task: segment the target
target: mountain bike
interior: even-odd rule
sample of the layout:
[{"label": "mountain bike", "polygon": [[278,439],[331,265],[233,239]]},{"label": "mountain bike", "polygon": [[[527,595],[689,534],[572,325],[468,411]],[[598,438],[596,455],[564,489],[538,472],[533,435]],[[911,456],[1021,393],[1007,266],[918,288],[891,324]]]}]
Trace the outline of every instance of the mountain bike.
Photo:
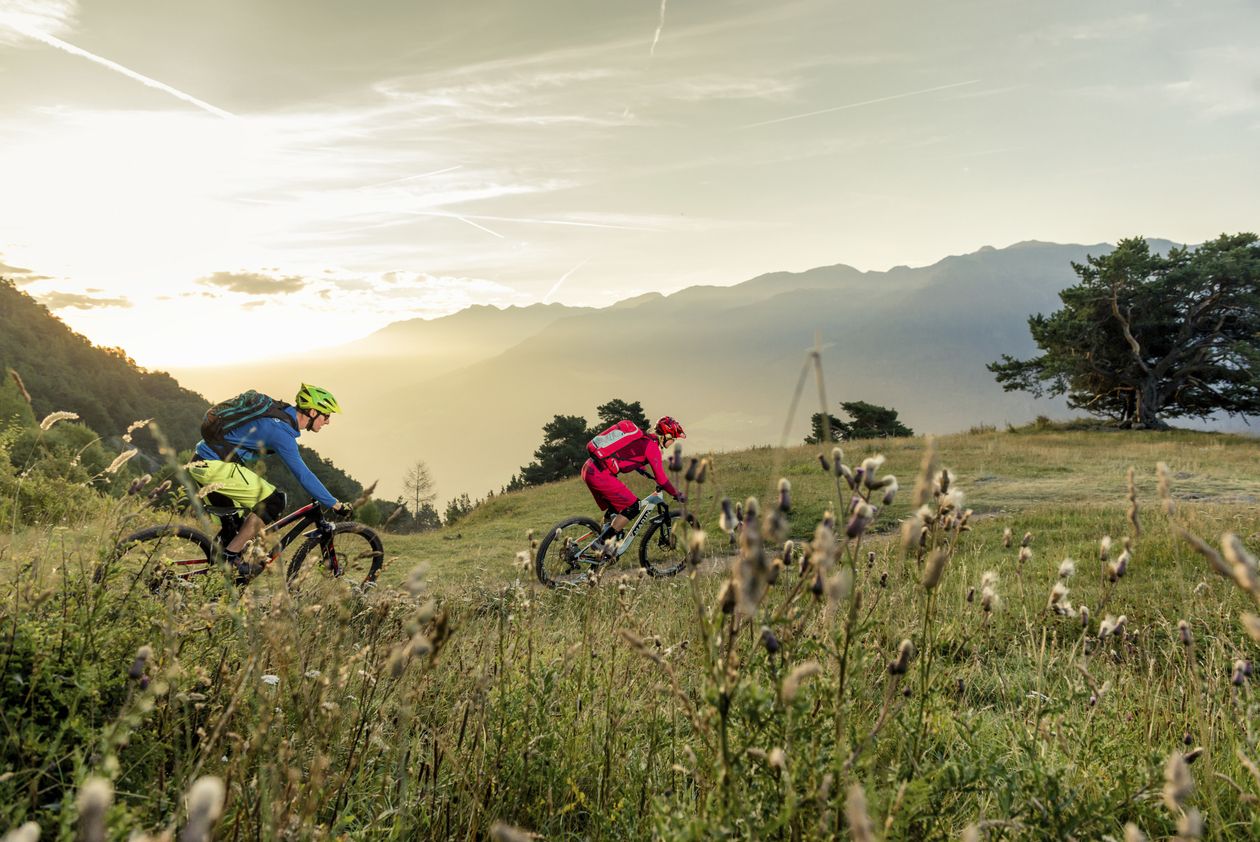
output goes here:
[{"label": "mountain bike", "polygon": [[[244,512],[231,506],[206,506],[205,512],[219,519],[220,530],[213,538],[197,528],[175,524],[158,525],[135,532],[119,541],[109,559],[96,570],[95,579],[101,583],[114,568],[148,571],[150,589],[157,590],[168,584],[188,584],[197,578],[218,570],[223,548],[235,537],[244,521]],[[265,527],[263,534],[291,527],[268,552],[262,567],[277,563],[288,545],[301,540],[286,570],[286,581],[294,583],[308,558],[312,558],[333,577],[342,578],[360,588],[374,586],[384,561],[383,545],[377,534],[367,526],[356,522],[330,522],[320,504],[314,500]]]},{"label": "mountain bike", "polygon": [[628,552],[641,531],[647,528],[639,547],[639,563],[649,575],[656,577],[673,576],[684,567],[687,548],[676,527],[682,514],[669,508],[658,491],[642,499],[638,516],[615,538],[610,538],[603,553],[592,547],[603,528],[599,522],[587,516],[574,516],[561,521],[551,528],[540,544],[535,559],[535,572],[540,582],[550,588],[560,585],[573,585],[585,582],[594,571],[611,564]]}]

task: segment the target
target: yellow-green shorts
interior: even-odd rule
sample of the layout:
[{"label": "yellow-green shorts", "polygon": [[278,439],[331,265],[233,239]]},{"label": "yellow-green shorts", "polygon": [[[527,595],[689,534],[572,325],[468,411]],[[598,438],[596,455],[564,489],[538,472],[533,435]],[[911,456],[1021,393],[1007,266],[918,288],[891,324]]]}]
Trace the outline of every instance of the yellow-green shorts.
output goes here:
[{"label": "yellow-green shorts", "polygon": [[239,464],[215,460],[192,462],[187,468],[189,475],[204,489],[210,487],[211,491],[226,496],[242,509],[251,511],[261,502],[275,492],[275,487],[250,469]]}]

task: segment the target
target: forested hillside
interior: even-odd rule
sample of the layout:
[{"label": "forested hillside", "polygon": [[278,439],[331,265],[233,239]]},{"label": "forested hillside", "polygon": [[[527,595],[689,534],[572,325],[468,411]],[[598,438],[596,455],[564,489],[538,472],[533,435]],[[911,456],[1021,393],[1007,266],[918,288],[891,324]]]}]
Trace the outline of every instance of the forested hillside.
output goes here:
[{"label": "forested hillside", "polygon": [[[0,278],[0,372],[8,379],[10,370],[19,375],[37,419],[56,411],[76,412],[83,423],[105,440],[121,446],[121,436],[134,421],[152,418],[178,451],[190,450],[199,438],[199,426],[209,402],[203,396],[184,388],[166,372],[149,372],[137,366],[122,349],[100,348],[76,333],[9,280]],[[338,498],[352,499],[362,493],[360,484],[321,456],[304,447],[302,454],[311,468]],[[273,470],[268,478],[287,491],[295,502],[305,497],[284,469]],[[135,433],[135,442],[145,454],[156,455],[156,443],[146,429]],[[241,383],[241,391],[254,384]]]}]

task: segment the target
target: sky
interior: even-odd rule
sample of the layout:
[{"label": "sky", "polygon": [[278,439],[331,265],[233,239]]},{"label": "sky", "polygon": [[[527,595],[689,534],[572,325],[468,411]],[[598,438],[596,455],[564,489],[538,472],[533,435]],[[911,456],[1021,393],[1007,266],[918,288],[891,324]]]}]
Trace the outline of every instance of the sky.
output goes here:
[{"label": "sky", "polygon": [[97,344],[121,347],[147,368],[248,361],[346,343],[400,319],[443,316],[472,304],[601,306],[645,292],[737,283],[762,273],[844,263],[866,270],[933,263],[945,256],[1031,239],[1094,244],[1142,234],[1188,244],[1260,225],[1260,4],[1247,0],[852,2],[841,0],[529,0],[380,0],[353,4],[331,0],[0,0],[0,271]]}]

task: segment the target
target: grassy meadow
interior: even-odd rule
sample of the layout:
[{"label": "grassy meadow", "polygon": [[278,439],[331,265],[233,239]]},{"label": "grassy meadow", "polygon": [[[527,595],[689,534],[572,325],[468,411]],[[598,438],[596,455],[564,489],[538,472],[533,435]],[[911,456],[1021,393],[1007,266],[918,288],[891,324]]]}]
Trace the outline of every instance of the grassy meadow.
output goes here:
[{"label": "grassy meadow", "polygon": [[[362,593],[314,576],[292,593],[272,574],[240,591],[218,580],[154,595],[126,574],[96,585],[91,575],[117,536],[160,518],[131,497],[65,526],[7,532],[0,540],[0,670],[4,755],[0,773],[0,829],[52,838],[403,839],[1248,839],[1260,837],[1260,714],[1251,667],[1260,638],[1256,561],[1260,546],[1260,440],[1215,434],[1025,430],[843,444],[845,471],[864,469],[854,492],[817,446],[707,454],[706,481],[688,489],[704,535],[682,534],[697,565],[670,580],[638,576],[628,555],[589,586],[547,591],[533,580],[531,543],[567,514],[597,514],[578,479],[495,497],[450,528],[414,536],[385,535],[387,565],[379,587]],[[781,507],[780,478],[790,481],[790,507]],[[740,509],[722,517],[723,497]]]}]

